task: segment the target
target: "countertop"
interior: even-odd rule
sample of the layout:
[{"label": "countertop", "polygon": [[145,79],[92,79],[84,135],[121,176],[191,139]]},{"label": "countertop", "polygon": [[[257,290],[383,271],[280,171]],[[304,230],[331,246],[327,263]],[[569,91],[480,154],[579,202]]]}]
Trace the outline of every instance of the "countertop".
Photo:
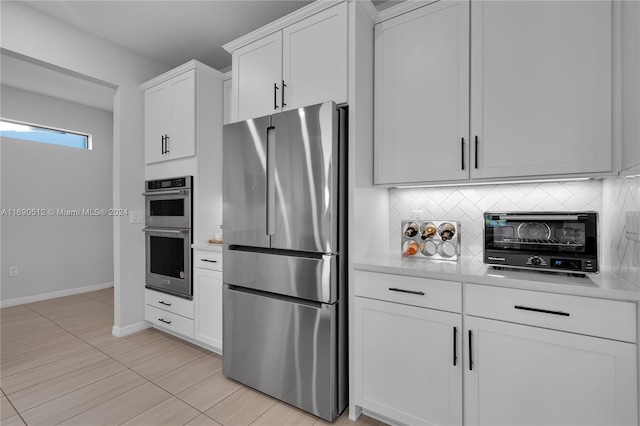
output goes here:
[{"label": "countertop", "polygon": [[640,302],[640,284],[625,278],[608,269],[601,270],[599,274],[588,274],[582,278],[562,273],[550,273],[533,271],[506,269],[498,270],[484,264],[480,259],[463,257],[455,261],[443,261],[424,259],[412,259],[402,258],[400,253],[383,253],[364,259],[354,261],[354,268],[358,270],[463,282],[557,293],[620,300]]},{"label": "countertop", "polygon": [[200,242],[202,243],[196,243],[192,244],[191,248],[198,250],[221,253],[223,248],[223,244],[219,244],[204,242]]}]

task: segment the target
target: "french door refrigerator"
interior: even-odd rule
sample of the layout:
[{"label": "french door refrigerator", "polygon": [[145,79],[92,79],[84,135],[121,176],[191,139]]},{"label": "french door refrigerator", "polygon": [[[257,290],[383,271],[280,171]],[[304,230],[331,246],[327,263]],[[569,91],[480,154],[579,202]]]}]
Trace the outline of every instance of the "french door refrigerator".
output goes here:
[{"label": "french door refrigerator", "polygon": [[347,406],[347,308],[345,268],[346,260],[346,181],[346,108],[329,102],[224,126],[223,153],[223,215],[225,244],[223,255],[223,371],[224,375],[331,422]]}]

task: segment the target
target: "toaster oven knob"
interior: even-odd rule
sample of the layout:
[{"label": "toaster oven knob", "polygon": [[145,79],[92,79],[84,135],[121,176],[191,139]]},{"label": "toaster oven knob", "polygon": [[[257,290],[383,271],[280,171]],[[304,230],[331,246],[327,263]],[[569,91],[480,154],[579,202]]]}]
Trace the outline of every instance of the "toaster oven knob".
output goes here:
[{"label": "toaster oven knob", "polygon": [[542,260],[538,257],[533,257],[531,260],[531,264],[536,266],[540,266],[542,262]]}]

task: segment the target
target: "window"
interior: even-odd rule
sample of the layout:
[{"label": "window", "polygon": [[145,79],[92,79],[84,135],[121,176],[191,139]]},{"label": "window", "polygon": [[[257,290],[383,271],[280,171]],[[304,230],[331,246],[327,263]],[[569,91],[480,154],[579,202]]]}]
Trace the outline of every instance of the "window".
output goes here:
[{"label": "window", "polygon": [[0,119],[0,136],[5,137],[30,141],[39,142],[81,149],[91,149],[91,135],[59,129],[50,128],[38,126],[31,124],[8,120],[4,119]]}]

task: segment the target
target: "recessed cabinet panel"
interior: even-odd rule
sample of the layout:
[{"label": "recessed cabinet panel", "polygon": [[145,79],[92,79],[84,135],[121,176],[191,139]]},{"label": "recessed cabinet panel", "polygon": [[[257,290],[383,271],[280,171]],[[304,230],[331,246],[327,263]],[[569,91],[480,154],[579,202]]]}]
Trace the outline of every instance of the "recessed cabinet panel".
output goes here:
[{"label": "recessed cabinet panel", "polygon": [[195,339],[208,345],[215,349],[220,353],[222,352],[222,284],[222,272],[195,268],[194,271],[194,284],[196,313],[195,318]]},{"label": "recessed cabinet panel", "polygon": [[145,91],[145,157],[147,164],[164,160],[164,141],[163,137],[170,132],[169,127],[171,112],[170,99],[170,88],[165,85],[159,85]]},{"label": "recessed cabinet panel", "polygon": [[195,106],[196,89],[195,72],[190,72],[171,81],[171,133],[167,148],[172,159],[186,157],[195,155],[195,146],[196,115]]},{"label": "recessed cabinet panel", "polygon": [[279,31],[260,40],[243,47],[234,52],[232,59],[232,90],[233,94],[232,107],[236,115],[231,117],[233,121],[241,121],[270,114],[281,111],[281,75],[282,53],[282,32]]},{"label": "recessed cabinet panel", "polygon": [[556,1],[550,2],[528,1],[471,1],[472,22],[471,107],[474,168],[471,174],[473,178],[512,177],[612,171],[612,55],[612,5],[610,1]]},{"label": "recessed cabinet panel", "polygon": [[469,56],[469,3],[465,1],[455,2],[437,2],[407,14],[396,17],[377,25],[375,31],[375,183],[382,184],[464,179],[469,177],[468,147],[469,111],[469,85],[468,78]]},{"label": "recessed cabinet panel", "polygon": [[343,3],[283,29],[283,79],[286,85],[284,89],[285,109],[302,107],[328,101],[339,103],[347,101],[347,3]]},{"label": "recessed cabinet panel", "polygon": [[610,340],[472,317],[465,318],[465,328],[471,332],[472,369],[465,365],[465,424],[472,425],[543,424],[566,425],[629,425],[638,423],[636,345]]}]

